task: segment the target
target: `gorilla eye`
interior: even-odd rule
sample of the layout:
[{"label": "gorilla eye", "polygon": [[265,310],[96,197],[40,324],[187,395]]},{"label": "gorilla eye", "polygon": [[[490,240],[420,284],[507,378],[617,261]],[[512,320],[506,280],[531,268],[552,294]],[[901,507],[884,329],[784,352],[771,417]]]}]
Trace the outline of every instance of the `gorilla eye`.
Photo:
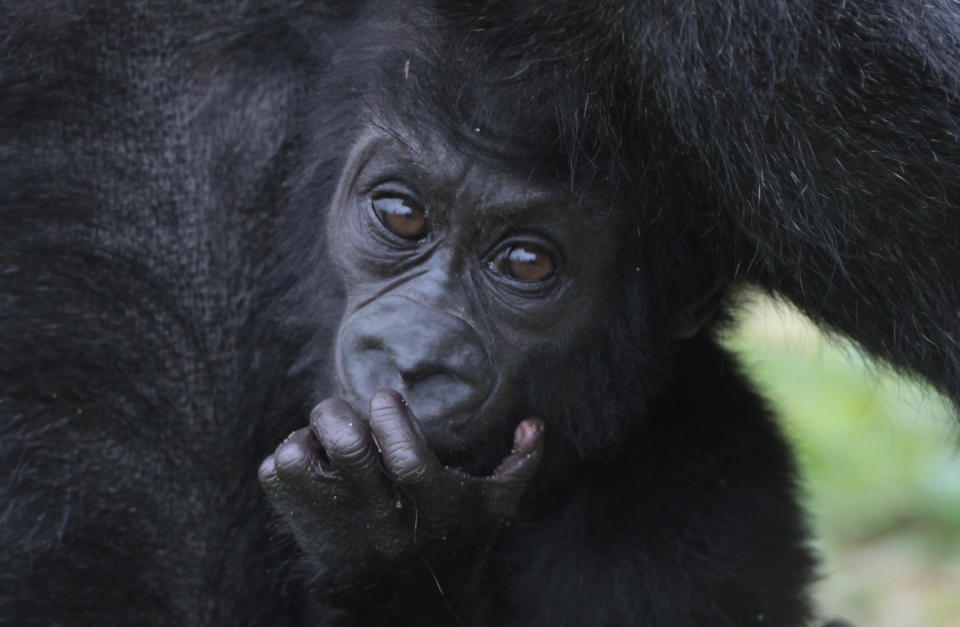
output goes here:
[{"label": "gorilla eye", "polygon": [[496,265],[499,271],[517,280],[524,282],[539,282],[547,279],[554,273],[556,266],[553,256],[544,247],[528,242],[523,242],[507,248]]},{"label": "gorilla eye", "polygon": [[414,240],[420,239],[427,233],[427,222],[425,211],[414,203],[402,197],[390,196],[376,197],[371,202],[374,212],[385,227],[393,233],[405,239]]}]

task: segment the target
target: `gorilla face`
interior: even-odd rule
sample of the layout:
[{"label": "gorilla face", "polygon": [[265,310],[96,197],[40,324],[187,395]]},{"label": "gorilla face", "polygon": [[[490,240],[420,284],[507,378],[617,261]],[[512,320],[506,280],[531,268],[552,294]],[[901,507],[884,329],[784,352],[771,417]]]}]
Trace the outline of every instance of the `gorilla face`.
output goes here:
[{"label": "gorilla face", "polygon": [[403,395],[441,459],[451,465],[463,463],[494,441],[505,446],[520,416],[538,412],[527,404],[524,391],[541,362],[602,326],[600,288],[614,258],[614,227],[588,215],[561,186],[532,182],[497,167],[481,150],[453,146],[450,141],[372,125],[353,146],[337,187],[327,227],[329,249],[346,285],[347,306],[336,340],[336,370],[340,395],[364,416],[371,396],[379,389],[391,388]]}]

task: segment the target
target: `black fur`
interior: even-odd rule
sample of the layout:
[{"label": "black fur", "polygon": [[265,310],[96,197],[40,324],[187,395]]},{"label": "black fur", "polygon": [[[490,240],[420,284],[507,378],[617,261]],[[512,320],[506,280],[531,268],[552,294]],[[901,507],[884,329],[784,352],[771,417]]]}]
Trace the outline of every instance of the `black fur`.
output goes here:
[{"label": "black fur", "polygon": [[[860,342],[869,351],[928,380],[960,402],[958,203],[960,197],[959,12],[952,2],[738,0],[729,2],[646,0],[619,4],[481,2],[415,3],[261,2],[174,4],[14,0],[0,7],[0,478],[0,621],[15,624],[294,624],[308,615],[303,585],[286,564],[297,549],[271,543],[268,506],[253,475],[259,463],[329,390],[316,389],[341,296],[337,286],[315,280],[322,211],[353,132],[358,95],[375,105],[390,98],[407,62],[437,102],[409,114],[428,123],[478,123],[522,166],[531,147],[555,136],[562,158],[552,167],[598,205],[631,203],[628,224],[639,228],[636,281],[620,303],[626,336],[610,336],[609,355],[590,355],[599,393],[635,385],[602,407],[559,407],[557,420],[580,470],[556,470],[570,490],[519,521],[503,545],[504,609],[525,624],[723,624],[722,615],[792,626],[808,613],[801,593],[811,571],[790,486],[792,473],[784,447],[732,364],[703,338],[678,345],[659,338],[673,313],[702,298],[709,305],[717,285],[751,283],[788,297],[819,322]],[[497,131],[505,109],[547,123],[524,125],[527,135]],[[613,340],[643,341],[649,328],[657,332],[644,355],[631,354]],[[630,424],[626,401],[648,399],[645,421]],[[603,465],[613,441],[619,455]]]}]

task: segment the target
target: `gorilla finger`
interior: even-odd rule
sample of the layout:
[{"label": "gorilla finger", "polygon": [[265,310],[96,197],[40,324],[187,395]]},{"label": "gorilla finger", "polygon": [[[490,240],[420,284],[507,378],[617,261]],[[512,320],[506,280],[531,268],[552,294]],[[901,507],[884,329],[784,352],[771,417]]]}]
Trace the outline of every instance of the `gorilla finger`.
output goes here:
[{"label": "gorilla finger", "polygon": [[261,484],[265,489],[272,489],[278,480],[275,462],[275,457],[271,453],[261,464],[258,469],[258,477]]},{"label": "gorilla finger", "polygon": [[497,500],[496,508],[511,510],[518,505],[524,491],[540,466],[542,459],[544,424],[539,418],[527,418],[519,423],[515,430],[513,448],[511,452],[496,469],[489,479],[491,486],[491,496]]},{"label": "gorilla finger", "polygon": [[433,454],[428,445],[421,426],[410,413],[401,395],[393,390],[381,390],[374,395],[370,403],[370,425],[372,434],[376,439],[387,471],[400,482],[413,485],[425,483],[433,471],[438,473],[441,469],[439,462]]},{"label": "gorilla finger", "polygon": [[276,455],[272,454],[265,459],[261,464],[258,470],[258,477],[262,488],[274,504],[286,503],[290,496],[289,486],[285,481],[281,479],[277,471],[276,462]]},{"label": "gorilla finger", "polygon": [[320,448],[309,427],[305,427],[291,433],[277,448],[273,456],[273,464],[276,477],[283,481],[300,481],[313,478],[320,469]]},{"label": "gorilla finger", "polygon": [[376,462],[376,451],[367,422],[361,419],[345,401],[333,397],[318,404],[311,413],[310,421],[312,432],[322,447],[333,469],[347,473],[352,478],[364,478],[381,477]]}]

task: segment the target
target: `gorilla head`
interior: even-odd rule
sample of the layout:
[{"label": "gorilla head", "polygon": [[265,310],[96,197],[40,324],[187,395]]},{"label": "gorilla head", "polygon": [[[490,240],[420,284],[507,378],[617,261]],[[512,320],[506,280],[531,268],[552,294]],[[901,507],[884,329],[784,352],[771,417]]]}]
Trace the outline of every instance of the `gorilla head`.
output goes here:
[{"label": "gorilla head", "polygon": [[347,285],[346,311],[336,341],[336,373],[344,398],[363,411],[375,391],[387,387],[401,392],[445,462],[457,466],[495,431],[511,431],[522,416],[544,408],[531,406],[525,394],[534,379],[545,376],[543,364],[555,363],[557,353],[570,355],[570,347],[590,343],[601,326],[617,245],[612,221],[591,220],[564,186],[540,183],[454,148],[448,139],[418,135],[407,128],[373,128],[356,141],[342,173],[329,215],[327,236],[330,254]]},{"label": "gorilla head", "polygon": [[[627,145],[624,139],[634,134],[603,75],[564,73],[565,64],[547,62],[533,69],[512,58],[510,49],[491,59],[490,43],[452,30],[423,31],[404,18],[392,23],[389,43],[370,47],[358,44],[376,39],[355,34],[332,54],[331,67],[350,69],[325,74],[313,95],[312,149],[304,166],[308,173],[294,197],[298,224],[325,211],[326,236],[302,245],[313,250],[319,295],[334,274],[345,285],[345,314],[334,334],[336,392],[363,415],[374,392],[387,387],[401,393],[445,464],[489,472],[507,450],[513,428],[524,416],[542,416],[555,429],[563,446],[579,453],[601,454],[615,442],[626,418],[657,387],[669,364],[677,337],[692,335],[709,318],[716,281],[691,261],[689,236],[674,222],[659,193],[665,174],[638,182],[643,141]],[[585,421],[573,408],[589,407],[591,418]],[[376,34],[378,21],[364,27]],[[315,311],[330,306],[314,301]],[[642,223],[644,214],[660,216]]]}]

